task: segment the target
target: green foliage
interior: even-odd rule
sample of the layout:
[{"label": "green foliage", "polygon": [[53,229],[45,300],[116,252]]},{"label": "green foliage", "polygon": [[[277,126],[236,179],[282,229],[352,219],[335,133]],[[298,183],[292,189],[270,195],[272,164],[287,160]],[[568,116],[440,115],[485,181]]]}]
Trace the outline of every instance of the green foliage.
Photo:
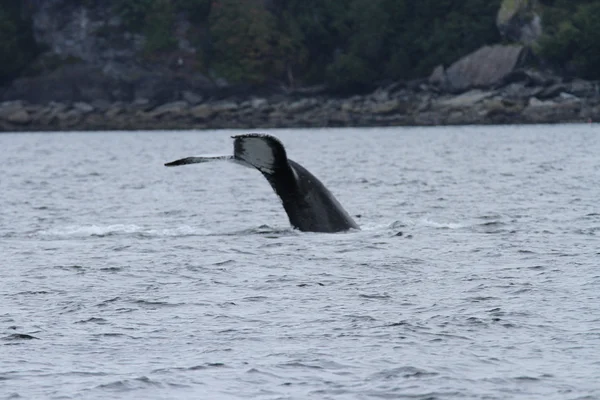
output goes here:
[{"label": "green foliage", "polygon": [[175,5],[178,11],[185,13],[190,21],[194,23],[201,23],[207,20],[210,13],[212,4],[212,0],[177,0]]},{"label": "green foliage", "polygon": [[37,46],[33,37],[31,21],[23,17],[20,9],[21,5],[19,0],[10,0],[0,3],[0,84],[8,81],[19,75],[29,64],[38,53]]},{"label": "green foliage", "polygon": [[152,7],[154,0],[113,0],[113,5],[115,13],[121,17],[125,26],[129,29],[136,31],[140,31],[143,29],[147,14]]},{"label": "green foliage", "polygon": [[[144,54],[150,58],[163,57],[165,52],[177,49],[175,24],[181,14],[192,24],[186,33],[188,41],[196,48],[196,56],[204,68],[235,83],[263,84],[283,81],[290,86],[327,83],[336,90],[349,92],[363,90],[385,81],[426,77],[439,64],[447,65],[482,46],[501,42],[496,26],[496,18],[502,0],[197,0],[110,0],[109,4],[128,30],[143,34],[146,39]],[[544,25],[544,35],[536,51],[545,59],[577,75],[588,78],[600,79],[600,2],[596,0],[537,0]],[[6,81],[17,75],[30,63],[37,51],[31,30],[31,22],[23,18],[23,3],[19,0],[1,0],[0,6],[0,81]],[[105,4],[99,0],[77,0],[95,9]],[[510,2],[504,2],[505,8],[510,8]]]},{"label": "green foliage", "polygon": [[[559,66],[569,73],[589,79],[600,79],[600,4],[588,1],[580,1],[575,5],[571,3],[562,5],[566,8],[552,7],[545,11],[544,17],[549,16],[549,20],[553,22],[542,38],[537,49],[538,54],[555,65]],[[575,12],[570,11],[575,6]]]},{"label": "green foliage", "polygon": [[153,0],[151,7],[147,12],[145,18],[143,31],[146,37],[145,52],[148,54],[174,49],[176,45],[176,41],[174,34],[175,11],[171,0]]},{"label": "green foliage", "polygon": [[[147,56],[152,56],[154,53],[175,48],[176,42],[173,33],[176,12],[175,3],[180,3],[176,0],[113,0],[113,8],[116,14],[120,16],[126,28],[135,32],[143,33],[146,39],[144,51]],[[191,0],[181,2],[186,6],[190,6]]]},{"label": "green foliage", "polygon": [[332,88],[342,92],[349,91],[359,90],[369,86],[373,77],[373,73],[369,70],[369,66],[363,59],[351,54],[340,54],[334,59],[333,63],[329,64],[326,71],[327,79]]},{"label": "green foliage", "polygon": [[[174,13],[183,12],[194,25],[194,35],[205,39],[197,41],[205,44],[209,38],[210,50],[199,49],[204,65],[210,66],[214,73],[233,82],[262,83],[275,80],[283,81],[290,85],[329,82],[337,89],[350,91],[363,89],[385,79],[409,79],[428,75],[435,66],[441,63],[448,64],[483,45],[500,41],[494,21],[502,0],[418,0],[271,0],[267,2],[262,0],[113,0],[116,8],[131,27],[145,33],[147,40],[147,52],[166,50],[174,46],[172,36]],[[201,25],[208,26],[209,36],[203,35]]]},{"label": "green foliage", "polygon": [[334,61],[334,54],[341,41],[340,30],[346,29],[345,15],[347,11],[346,1],[301,0],[272,0],[272,11],[277,19],[280,38],[291,50],[281,53],[285,60],[287,76],[295,76],[294,82],[299,81],[304,84],[311,83],[320,83],[324,80],[327,67]]},{"label": "green foliage", "polygon": [[[349,90],[359,90],[387,79],[408,79],[427,76],[437,64],[448,64],[486,44],[498,42],[500,38],[495,25],[495,18],[501,1],[477,0],[467,0],[460,2],[449,0],[421,0],[417,2],[392,0],[349,0],[343,9],[330,7],[333,22],[328,33],[332,44],[326,51],[330,58],[325,60],[326,76],[339,87]],[[310,50],[313,42],[306,40],[306,45]]]},{"label": "green foliage", "polygon": [[278,40],[276,28],[276,21],[272,14],[265,9],[259,1],[219,0],[214,2],[209,21],[212,40],[212,69],[218,74],[234,82],[243,82],[255,84],[259,84],[267,82],[270,76],[282,73],[281,56],[278,52]]}]

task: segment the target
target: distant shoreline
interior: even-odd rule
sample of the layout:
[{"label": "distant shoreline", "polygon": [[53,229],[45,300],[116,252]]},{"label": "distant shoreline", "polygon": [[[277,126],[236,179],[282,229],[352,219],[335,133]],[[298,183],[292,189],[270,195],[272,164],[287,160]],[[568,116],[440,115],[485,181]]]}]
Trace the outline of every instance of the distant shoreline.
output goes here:
[{"label": "distant shoreline", "polygon": [[544,86],[529,86],[527,82],[512,82],[495,89],[475,89],[459,94],[444,93],[429,85],[393,85],[379,89],[367,95],[338,98],[324,95],[304,96],[280,94],[262,97],[235,98],[195,103],[184,100],[155,105],[142,102],[129,104],[120,102],[91,104],[86,102],[33,104],[18,100],[0,103],[0,131],[84,131],[109,130],[229,129],[294,128],[465,125],[563,123],[600,121],[600,95],[597,83],[578,80],[567,83],[557,83]]}]

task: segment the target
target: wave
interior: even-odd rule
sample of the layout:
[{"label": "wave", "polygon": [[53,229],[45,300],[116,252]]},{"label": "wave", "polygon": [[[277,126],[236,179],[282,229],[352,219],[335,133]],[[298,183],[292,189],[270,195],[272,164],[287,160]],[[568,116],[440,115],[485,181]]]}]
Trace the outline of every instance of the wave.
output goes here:
[{"label": "wave", "polygon": [[156,229],[130,224],[115,224],[113,225],[75,225],[55,228],[48,230],[37,231],[37,235],[41,236],[57,238],[83,238],[90,237],[123,236],[159,237],[201,236],[210,235],[211,231],[200,228],[196,228],[186,225],[172,228]]}]

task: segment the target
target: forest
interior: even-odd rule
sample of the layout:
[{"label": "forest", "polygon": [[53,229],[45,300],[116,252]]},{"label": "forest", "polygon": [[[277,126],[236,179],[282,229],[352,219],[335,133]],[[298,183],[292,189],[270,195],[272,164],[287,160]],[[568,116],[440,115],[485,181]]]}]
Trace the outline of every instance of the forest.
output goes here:
[{"label": "forest", "polygon": [[[178,15],[184,14],[192,26],[190,41],[196,49],[196,64],[199,73],[223,78],[232,83],[266,84],[280,81],[290,86],[314,85],[326,82],[330,87],[353,91],[379,83],[427,77],[438,64],[447,65],[482,46],[505,42],[498,30],[495,20],[502,0],[212,0],[80,0],[91,6],[111,7],[114,14],[122,19],[122,28],[145,36],[146,41],[139,58],[151,60],[176,49],[177,43],[172,37]],[[538,5],[543,22],[544,34],[532,49],[541,64],[561,74],[593,79],[600,79],[600,2],[592,0],[540,0]],[[32,26],[31,9],[40,1],[2,0],[0,8],[0,85],[24,74],[33,74],[30,65],[44,50],[44,44],[35,42]]]}]

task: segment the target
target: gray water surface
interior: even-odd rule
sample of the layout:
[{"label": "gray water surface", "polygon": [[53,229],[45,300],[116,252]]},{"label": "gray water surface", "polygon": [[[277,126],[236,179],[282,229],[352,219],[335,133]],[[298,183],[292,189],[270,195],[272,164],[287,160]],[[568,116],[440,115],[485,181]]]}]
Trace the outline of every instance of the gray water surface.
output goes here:
[{"label": "gray water surface", "polygon": [[51,399],[379,399],[600,399],[600,127],[585,125],[552,126],[464,127],[269,131],[284,141],[289,155],[319,177],[363,228],[359,231],[337,234],[300,233],[291,229],[277,197],[259,172],[222,162],[165,169],[162,163],[189,155],[230,152],[232,131],[0,134],[0,398]]}]

